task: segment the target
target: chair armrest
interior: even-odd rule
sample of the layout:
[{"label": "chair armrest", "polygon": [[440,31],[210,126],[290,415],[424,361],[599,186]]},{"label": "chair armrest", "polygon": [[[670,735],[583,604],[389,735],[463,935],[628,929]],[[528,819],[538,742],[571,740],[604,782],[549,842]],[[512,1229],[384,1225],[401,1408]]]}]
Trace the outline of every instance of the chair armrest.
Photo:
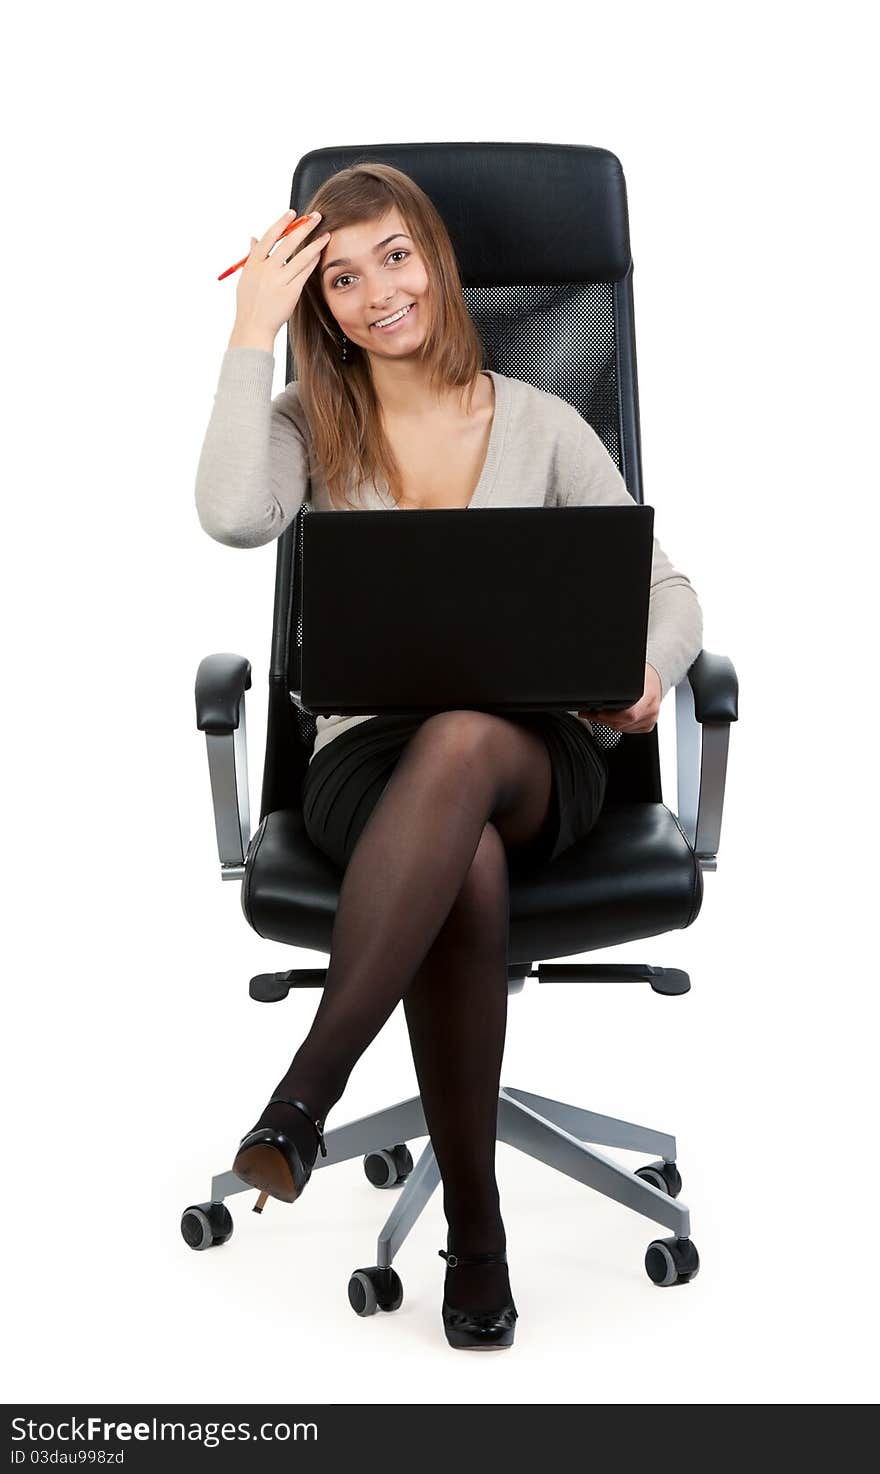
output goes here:
[{"label": "chair armrest", "polygon": [[218,849],[222,880],[237,880],[243,877],[250,832],[245,706],[245,691],[251,687],[251,667],[245,657],[219,652],[205,657],[199,665],[195,686],[197,728],[205,733]]},{"label": "chair armrest", "polygon": [[726,779],[730,724],[738,719],[738,681],[734,666],[728,657],[703,650],[676,689],[676,733],[678,817],[703,870],[716,871]]}]

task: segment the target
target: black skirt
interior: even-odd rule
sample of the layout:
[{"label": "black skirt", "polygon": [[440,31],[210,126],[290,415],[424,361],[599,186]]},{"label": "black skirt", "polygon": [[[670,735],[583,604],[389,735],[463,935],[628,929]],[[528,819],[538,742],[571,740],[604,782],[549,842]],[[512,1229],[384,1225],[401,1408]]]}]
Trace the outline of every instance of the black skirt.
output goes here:
[{"label": "black skirt", "polygon": [[[426,717],[420,716],[374,716],[328,741],[309,762],[302,790],[304,824],[311,841],[344,871],[359,837],[406,744]],[[599,817],[607,789],[608,763],[600,747],[583,723],[568,712],[505,713],[505,719],[530,727],[544,737],[551,759],[552,790],[548,816],[541,833],[527,845],[509,852],[510,873],[549,862],[590,831]]]}]

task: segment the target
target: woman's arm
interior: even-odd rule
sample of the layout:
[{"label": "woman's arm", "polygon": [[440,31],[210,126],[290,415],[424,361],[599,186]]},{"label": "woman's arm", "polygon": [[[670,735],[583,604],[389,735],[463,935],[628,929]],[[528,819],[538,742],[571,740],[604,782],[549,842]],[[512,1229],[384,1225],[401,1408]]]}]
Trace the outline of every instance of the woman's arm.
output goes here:
[{"label": "woman's arm", "polygon": [[214,539],[232,547],[257,547],[275,540],[292,521],[306,497],[309,483],[308,455],[302,425],[297,423],[298,397],[291,384],[272,401],[274,357],[270,351],[253,347],[229,346],[224,354],[215,398],[197,469],[194,501],[202,528]]},{"label": "woman's arm", "polygon": [[[702,648],[703,616],[697,594],[686,575],[675,568],[655,537],[653,541],[653,553],[646,656],[646,663],[653,667],[660,679],[661,698],[682,679]],[[567,425],[563,457],[564,467],[561,505],[636,505],[619,470],[594,429],[572,408],[573,419]]]}]

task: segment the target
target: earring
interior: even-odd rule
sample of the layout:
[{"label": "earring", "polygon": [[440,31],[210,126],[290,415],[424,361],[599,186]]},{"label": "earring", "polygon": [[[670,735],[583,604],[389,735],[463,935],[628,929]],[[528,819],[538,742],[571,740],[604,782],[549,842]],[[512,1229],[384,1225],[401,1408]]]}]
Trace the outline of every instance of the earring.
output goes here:
[{"label": "earring", "polygon": [[348,345],[348,340],[343,331],[342,336],[342,343],[341,362],[346,363],[348,362],[348,355],[347,351]]}]

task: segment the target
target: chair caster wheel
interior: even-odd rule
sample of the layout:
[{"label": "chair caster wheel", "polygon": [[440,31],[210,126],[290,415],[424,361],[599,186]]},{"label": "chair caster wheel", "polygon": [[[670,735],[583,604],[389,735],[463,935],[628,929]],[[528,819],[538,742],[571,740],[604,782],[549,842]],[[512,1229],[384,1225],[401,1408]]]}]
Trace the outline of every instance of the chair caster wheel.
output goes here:
[{"label": "chair caster wheel", "polygon": [[375,1266],[354,1270],[348,1285],[349,1302],[356,1314],[363,1317],[373,1315],[377,1309],[389,1312],[399,1309],[403,1299],[403,1287],[399,1276],[392,1267],[382,1268]]},{"label": "chair caster wheel", "polygon": [[209,1202],[187,1207],[182,1216],[180,1226],[182,1236],[189,1247],[195,1250],[203,1250],[225,1243],[231,1237],[233,1230],[233,1221],[230,1213],[223,1202]]},{"label": "chair caster wheel", "polygon": [[645,1257],[645,1268],[652,1282],[661,1287],[687,1283],[694,1279],[699,1272],[700,1262],[696,1247],[689,1238],[673,1238],[655,1240],[648,1247]]},{"label": "chair caster wheel", "polygon": [[659,1160],[636,1170],[634,1175],[648,1182],[673,1198],[677,1198],[682,1190],[682,1179],[675,1164]]},{"label": "chair caster wheel", "polygon": [[395,1187],[405,1181],[413,1169],[413,1159],[406,1145],[402,1144],[387,1150],[379,1150],[366,1155],[363,1162],[365,1174],[372,1185],[381,1189]]}]

